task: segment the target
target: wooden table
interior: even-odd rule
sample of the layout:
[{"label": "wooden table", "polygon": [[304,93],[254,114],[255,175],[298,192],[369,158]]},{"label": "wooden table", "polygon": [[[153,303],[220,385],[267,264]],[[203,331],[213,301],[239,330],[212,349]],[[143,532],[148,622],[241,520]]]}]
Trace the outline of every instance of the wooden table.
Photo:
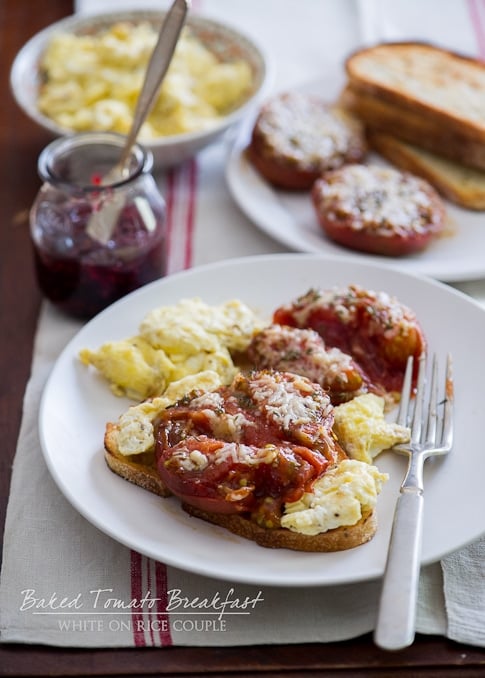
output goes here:
[{"label": "wooden table", "polygon": [[[0,645],[0,676],[121,676],[170,675],[185,676],[204,675],[217,676],[234,674],[240,676],[271,675],[300,676],[306,674],[333,676],[406,676],[436,678],[447,676],[485,676],[485,650],[462,646],[437,637],[419,636],[412,648],[396,653],[385,653],[375,647],[369,635],[353,641],[323,645],[303,645],[244,648],[202,648],[74,650],[36,646]],[[37,30],[73,12],[72,0],[50,0],[39,5],[31,0],[0,0],[0,28],[2,100],[0,107],[0,209],[2,214],[0,229],[0,322],[1,352],[0,427],[2,434],[2,454],[0,458],[0,521],[3,526],[8,496],[10,472],[20,423],[23,394],[29,374],[33,340],[40,300],[33,275],[28,230],[28,210],[39,187],[35,159],[50,139],[20,112],[9,93],[8,79],[11,63],[18,50]]]}]

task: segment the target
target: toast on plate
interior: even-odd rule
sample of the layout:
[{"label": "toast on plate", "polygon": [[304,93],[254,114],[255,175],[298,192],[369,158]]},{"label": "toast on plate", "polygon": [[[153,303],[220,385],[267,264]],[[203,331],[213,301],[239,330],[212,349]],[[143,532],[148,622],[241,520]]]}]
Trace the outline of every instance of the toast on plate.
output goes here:
[{"label": "toast on plate", "polygon": [[477,169],[485,169],[485,144],[468,138],[456,131],[452,131],[447,127],[430,120],[416,112],[405,110],[364,92],[358,91],[347,85],[339,100],[341,105],[364,123],[366,131],[373,130],[391,135],[402,140],[463,165]]},{"label": "toast on plate", "polygon": [[468,167],[385,133],[373,130],[368,130],[368,138],[370,147],[391,163],[401,169],[422,177],[428,181],[441,195],[459,206],[473,210],[485,210],[485,171]]},{"label": "toast on plate", "polygon": [[370,463],[348,457],[332,432],[333,409],[328,396],[321,387],[298,375],[265,370],[248,375],[238,374],[232,384],[210,391],[196,391],[153,416],[155,447],[140,454],[123,454],[119,447],[119,423],[108,423],[104,439],[106,463],[113,472],[132,483],[163,497],[177,496],[186,512],[265,547],[317,552],[340,551],[358,546],[370,540],[376,532],[375,502],[386,476]]},{"label": "toast on plate", "polygon": [[349,56],[345,65],[349,83],[353,91],[370,95],[402,114],[410,113],[414,122],[418,115],[423,124],[433,125],[451,135],[456,134],[477,143],[485,143],[485,65],[480,61],[434,45],[416,42],[385,43],[362,49]]}]

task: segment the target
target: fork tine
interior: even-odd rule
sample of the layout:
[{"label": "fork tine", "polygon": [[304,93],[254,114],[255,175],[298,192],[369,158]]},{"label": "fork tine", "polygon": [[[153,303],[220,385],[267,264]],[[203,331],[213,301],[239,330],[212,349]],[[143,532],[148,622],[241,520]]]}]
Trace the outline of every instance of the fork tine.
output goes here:
[{"label": "fork tine", "polygon": [[403,426],[408,426],[408,413],[411,397],[412,379],[414,359],[412,355],[408,357],[401,393],[396,423]]},{"label": "fork tine", "polygon": [[453,421],[454,399],[454,392],[452,364],[452,359],[450,354],[448,353],[446,367],[446,376],[445,397],[443,417],[442,446],[451,450],[453,443]]},{"label": "fork tine", "polygon": [[419,358],[419,365],[416,391],[415,398],[415,403],[411,428],[411,444],[415,444],[419,443],[421,437],[422,423],[422,416],[424,404],[425,390],[426,361],[426,354],[424,351]]},{"label": "fork tine", "polygon": [[438,414],[437,410],[438,396],[438,367],[436,354],[433,358],[431,377],[431,382],[429,392],[429,397],[428,416],[426,426],[426,444],[433,446],[436,442],[437,424]]}]

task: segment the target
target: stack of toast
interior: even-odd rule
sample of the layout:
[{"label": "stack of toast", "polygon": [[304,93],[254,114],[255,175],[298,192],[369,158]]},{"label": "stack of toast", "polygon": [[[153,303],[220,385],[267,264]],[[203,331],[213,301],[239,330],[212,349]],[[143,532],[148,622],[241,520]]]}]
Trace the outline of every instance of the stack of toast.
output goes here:
[{"label": "stack of toast", "polygon": [[443,196],[463,207],[476,210],[485,210],[485,63],[430,44],[412,42],[379,44],[355,52],[346,61],[347,84],[341,96],[341,104],[364,122],[370,147],[399,168],[421,176],[430,182]]}]

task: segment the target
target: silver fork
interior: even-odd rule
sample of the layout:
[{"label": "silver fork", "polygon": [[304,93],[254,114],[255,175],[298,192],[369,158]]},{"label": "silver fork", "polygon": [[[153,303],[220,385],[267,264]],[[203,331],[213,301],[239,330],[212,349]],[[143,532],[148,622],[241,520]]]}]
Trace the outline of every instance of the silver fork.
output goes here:
[{"label": "silver fork", "polygon": [[453,386],[451,356],[447,358],[444,383],[440,392],[438,381],[438,367],[436,355],[433,359],[429,389],[426,380],[427,361],[425,353],[420,356],[415,399],[412,398],[413,358],[408,359],[397,420],[402,425],[411,427],[411,439],[409,443],[395,446],[394,450],[408,455],[409,459],[407,472],[402,483],[396,506],[374,637],[375,644],[386,650],[397,650],[411,645],[414,639],[417,595],[420,569],[424,499],[423,474],[424,463],[427,457],[445,454],[451,450],[453,442]]}]

